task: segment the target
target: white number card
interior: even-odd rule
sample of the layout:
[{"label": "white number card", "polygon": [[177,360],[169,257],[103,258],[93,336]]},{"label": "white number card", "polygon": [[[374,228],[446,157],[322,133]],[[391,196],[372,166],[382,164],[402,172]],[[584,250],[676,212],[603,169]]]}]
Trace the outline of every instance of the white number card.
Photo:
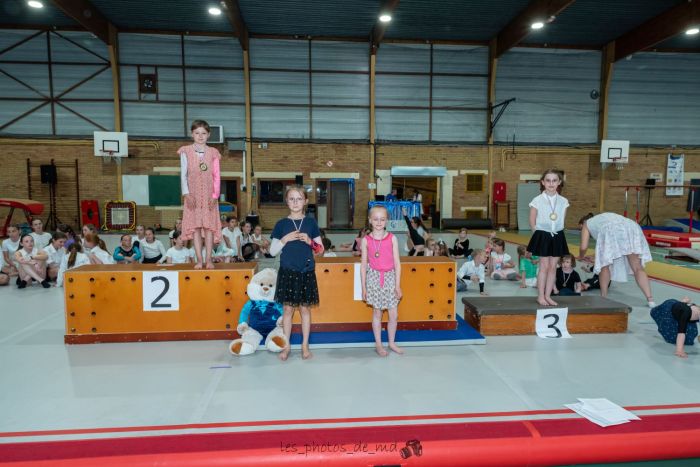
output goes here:
[{"label": "white number card", "polygon": [[546,338],[572,338],[567,329],[568,306],[567,308],[552,308],[538,309],[536,317],[536,332],[539,337]]},{"label": "white number card", "polygon": [[142,273],[143,283],[143,311],[179,311],[179,284],[177,271],[145,271]]}]

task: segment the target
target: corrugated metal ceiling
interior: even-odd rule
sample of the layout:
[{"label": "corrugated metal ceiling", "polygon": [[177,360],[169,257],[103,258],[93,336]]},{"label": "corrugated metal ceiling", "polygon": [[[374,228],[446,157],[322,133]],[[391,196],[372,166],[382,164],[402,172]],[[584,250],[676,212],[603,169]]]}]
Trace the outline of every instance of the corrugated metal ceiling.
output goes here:
[{"label": "corrugated metal ceiling", "polygon": [[[305,36],[319,37],[326,36],[368,38],[380,9],[381,0],[239,0],[241,11],[251,34]],[[394,20],[387,29],[385,38],[396,39],[486,41],[490,39],[514,17],[529,4],[529,0],[401,0],[394,14]],[[671,7],[686,0],[577,0],[543,30],[532,32],[523,43],[598,47],[621,35]],[[199,0],[91,0],[95,7],[120,29],[139,30],[217,33],[231,33],[232,28],[225,15],[215,17],[208,14],[206,9],[219,3],[214,0],[203,2]],[[33,26],[80,27],[75,21],[64,14],[48,0],[44,0],[45,8],[38,10],[28,7],[25,0],[4,0],[0,5],[0,27]],[[656,47],[700,49],[700,35],[690,36],[680,34]]]}]

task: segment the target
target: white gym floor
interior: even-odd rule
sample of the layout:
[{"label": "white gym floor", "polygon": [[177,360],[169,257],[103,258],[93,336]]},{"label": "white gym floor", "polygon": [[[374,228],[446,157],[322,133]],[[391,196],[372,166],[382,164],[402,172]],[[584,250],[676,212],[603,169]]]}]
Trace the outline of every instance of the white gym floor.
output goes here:
[{"label": "white gym floor", "polygon": [[[687,348],[689,359],[683,360],[673,355],[673,346],[662,341],[641,293],[633,282],[613,284],[609,298],[633,306],[627,334],[573,335],[573,339],[542,339],[535,336],[487,337],[486,345],[405,348],[406,354],[379,358],[372,349],[316,349],[312,359],[304,362],[296,350],[285,363],[263,350],[250,357],[235,358],[228,354],[226,341],[210,341],[77,345],[64,345],[64,314],[63,289],[34,287],[19,291],[14,285],[0,288],[0,376],[2,391],[0,401],[0,443],[124,436],[297,428],[433,422],[437,420],[539,418],[548,414],[509,413],[559,409],[581,397],[604,397],[624,406],[650,406],[637,413],[676,413],[700,408],[666,408],[658,406],[700,403],[700,353],[697,345]],[[487,280],[486,289],[490,295],[536,297],[535,289],[520,289],[517,283]],[[657,302],[686,295],[700,302],[700,293],[652,280],[653,294]],[[331,235],[334,244],[352,240],[354,234]],[[461,297],[479,292],[458,293],[457,312],[462,313]],[[482,247],[483,237],[471,236],[472,246]],[[451,244],[455,234],[436,235]],[[513,244],[507,250],[516,257]]]}]

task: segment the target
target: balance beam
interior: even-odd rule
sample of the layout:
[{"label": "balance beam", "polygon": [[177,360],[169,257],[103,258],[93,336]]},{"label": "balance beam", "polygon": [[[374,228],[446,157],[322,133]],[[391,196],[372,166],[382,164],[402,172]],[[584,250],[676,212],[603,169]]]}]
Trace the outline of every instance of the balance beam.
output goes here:
[{"label": "balance beam", "polygon": [[[535,297],[463,297],[462,301],[464,305],[464,313],[465,321],[485,336],[494,335],[524,335],[535,334],[535,322],[537,309],[544,308],[537,303]],[[627,331],[628,315],[631,311],[630,307],[622,303],[598,296],[581,296],[561,297],[557,296],[553,298],[559,303],[559,307],[568,307],[567,327],[570,333],[623,333]]]}]

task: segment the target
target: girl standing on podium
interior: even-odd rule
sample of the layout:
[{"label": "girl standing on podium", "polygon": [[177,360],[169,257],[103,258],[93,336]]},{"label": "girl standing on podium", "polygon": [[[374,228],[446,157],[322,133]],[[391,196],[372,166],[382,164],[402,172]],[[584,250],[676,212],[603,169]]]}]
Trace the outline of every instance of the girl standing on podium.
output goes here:
[{"label": "girl standing on podium", "polygon": [[221,241],[221,225],[218,210],[218,201],[220,193],[220,162],[221,156],[218,150],[206,145],[210,132],[210,128],[207,122],[202,120],[195,120],[191,126],[193,144],[179,148],[181,167],[181,190],[184,197],[184,205],[182,225],[182,239],[185,241],[193,239],[196,258],[194,269],[202,269],[202,244],[203,238],[205,246],[206,268],[213,269],[212,254],[214,244]]},{"label": "girl standing on podium", "polygon": [[[288,343],[291,337],[292,321],[295,308],[299,308],[301,317],[302,337],[302,358],[306,360],[312,357],[309,347],[309,339],[311,324],[310,307],[319,305],[319,297],[315,269],[314,254],[323,254],[323,248],[320,231],[316,222],[312,217],[305,217],[304,208],[308,201],[304,189],[296,185],[290,185],[286,190],[284,198],[290,211],[288,216],[279,220],[276,224],[271,235],[270,255],[275,256],[281,252],[275,295],[275,301],[283,305],[283,329]],[[289,345],[278,355],[281,360],[286,361],[291,351]]]},{"label": "girl standing on podium", "polygon": [[555,285],[557,264],[561,256],[569,254],[568,246],[564,235],[564,221],[569,201],[558,193],[563,186],[563,172],[555,169],[546,170],[540,179],[541,187],[541,194],[537,196],[531,201],[529,222],[533,234],[526,250],[533,254],[540,257],[539,269],[537,275],[538,303],[543,306],[554,306],[558,304],[550,297]]},{"label": "girl standing on podium", "polygon": [[389,349],[399,354],[404,354],[402,350],[396,345],[395,340],[398,318],[398,303],[402,296],[400,285],[401,269],[398,242],[395,236],[385,230],[388,218],[388,212],[384,206],[373,206],[369,212],[369,221],[372,228],[372,232],[361,239],[361,279],[363,300],[373,307],[373,316],[372,325],[375,341],[376,351],[379,356],[386,357],[388,353],[382,344],[381,332],[383,309],[388,310],[387,336]]}]

